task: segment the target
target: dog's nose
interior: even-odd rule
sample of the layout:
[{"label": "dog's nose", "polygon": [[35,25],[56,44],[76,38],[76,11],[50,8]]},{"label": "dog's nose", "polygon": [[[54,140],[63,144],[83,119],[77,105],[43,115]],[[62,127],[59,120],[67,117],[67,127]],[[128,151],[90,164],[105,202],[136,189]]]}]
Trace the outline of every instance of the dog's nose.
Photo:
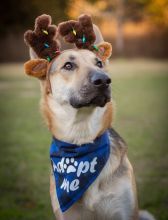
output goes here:
[{"label": "dog's nose", "polygon": [[100,88],[104,87],[108,87],[111,82],[111,80],[106,74],[97,72],[98,73],[94,73],[91,77],[91,82],[95,87]]}]

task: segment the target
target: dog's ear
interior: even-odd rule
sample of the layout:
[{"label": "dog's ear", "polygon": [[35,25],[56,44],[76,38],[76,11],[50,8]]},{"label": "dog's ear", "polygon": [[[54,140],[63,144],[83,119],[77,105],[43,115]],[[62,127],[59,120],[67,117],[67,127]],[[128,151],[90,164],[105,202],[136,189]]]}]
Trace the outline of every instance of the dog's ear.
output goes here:
[{"label": "dog's ear", "polygon": [[24,65],[25,73],[28,75],[36,77],[40,79],[44,79],[46,77],[47,71],[47,70],[49,63],[47,60],[43,59],[35,59],[27,61]]},{"label": "dog's ear", "polygon": [[101,42],[100,44],[96,45],[95,50],[97,55],[102,61],[106,61],[112,54],[112,45],[110,43],[106,42]]}]

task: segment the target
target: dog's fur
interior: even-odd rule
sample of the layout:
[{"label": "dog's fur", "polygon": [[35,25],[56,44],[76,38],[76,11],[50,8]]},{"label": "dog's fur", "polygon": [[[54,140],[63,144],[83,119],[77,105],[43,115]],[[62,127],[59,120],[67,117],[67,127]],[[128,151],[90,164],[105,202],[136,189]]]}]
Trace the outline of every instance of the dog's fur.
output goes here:
[{"label": "dog's fur", "polygon": [[[112,102],[109,98],[99,107],[99,100],[94,103],[91,102],[97,94],[89,84],[89,78],[92,71],[99,71],[99,67],[95,65],[96,59],[96,55],[92,52],[88,50],[79,49],[70,49],[63,52],[47,67],[45,59],[30,60],[25,66],[25,70],[29,75],[33,75],[39,78],[41,83],[42,98],[41,103],[41,109],[52,135],[61,140],[79,145],[90,142],[100,135],[108,129],[111,150],[110,157],[102,172],[95,181],[85,193],[83,197],[64,213],[60,212],[59,204],[56,196],[54,176],[51,171],[50,182],[50,193],[53,210],[58,220],[126,220],[136,220],[140,219],[137,200],[135,180],[132,167],[127,157],[127,146],[120,136],[111,128],[113,108]],[[73,71],[68,71],[62,68],[67,61],[73,61],[77,67]],[[101,34],[96,26],[94,26],[98,43],[102,42],[102,38]],[[36,54],[31,52],[31,58],[37,58]],[[100,69],[105,73],[105,68],[107,61],[104,61],[104,69]],[[43,78],[43,76],[48,71],[48,78]],[[152,220],[152,217],[148,218],[145,214],[147,220]]]}]

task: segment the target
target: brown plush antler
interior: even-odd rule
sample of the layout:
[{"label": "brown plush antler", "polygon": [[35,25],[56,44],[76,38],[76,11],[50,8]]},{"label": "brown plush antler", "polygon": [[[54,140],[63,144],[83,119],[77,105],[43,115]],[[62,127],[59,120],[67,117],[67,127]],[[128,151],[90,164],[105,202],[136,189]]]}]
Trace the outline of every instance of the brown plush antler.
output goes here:
[{"label": "brown plush antler", "polygon": [[24,37],[24,39],[27,45],[31,47],[35,52],[39,58],[43,58],[49,60],[47,61],[51,61],[55,56],[59,54],[59,42],[54,38],[56,38],[57,28],[55,25],[51,25],[51,17],[48,15],[43,14],[43,15],[40,16],[36,18],[35,22],[35,26],[34,31],[29,30],[25,32]]},{"label": "brown plush antler", "polygon": [[78,21],[71,20],[69,21],[63,22],[59,24],[58,29],[59,34],[63,36],[65,40],[66,41],[70,43],[74,43],[78,49],[87,49],[91,50],[95,49],[93,45],[96,39],[95,33],[94,33],[92,21],[90,16],[86,15],[81,15],[78,19]]}]

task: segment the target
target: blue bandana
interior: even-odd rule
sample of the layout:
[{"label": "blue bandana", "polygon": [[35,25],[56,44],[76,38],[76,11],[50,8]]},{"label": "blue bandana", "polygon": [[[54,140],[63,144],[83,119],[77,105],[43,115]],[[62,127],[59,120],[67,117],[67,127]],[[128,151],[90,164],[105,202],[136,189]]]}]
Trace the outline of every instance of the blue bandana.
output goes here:
[{"label": "blue bandana", "polygon": [[101,171],[105,165],[109,157],[110,151],[110,145],[109,141],[108,132],[106,132],[99,137],[95,139],[93,143],[84,144],[80,146],[60,141],[54,138],[53,139],[50,150],[50,156],[56,183],[56,188],[57,196],[62,212],[64,212],[69,208],[79,199],[80,199],[83,194],[99,175]]}]

